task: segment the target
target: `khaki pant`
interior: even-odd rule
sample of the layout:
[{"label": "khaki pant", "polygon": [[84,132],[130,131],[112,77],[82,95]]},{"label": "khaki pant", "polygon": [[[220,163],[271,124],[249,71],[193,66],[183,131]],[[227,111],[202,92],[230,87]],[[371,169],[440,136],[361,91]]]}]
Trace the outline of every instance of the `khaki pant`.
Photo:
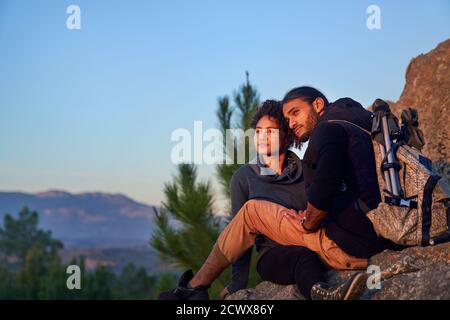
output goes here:
[{"label": "khaki pant", "polygon": [[217,241],[218,248],[229,262],[232,263],[238,259],[245,251],[253,245],[257,234],[262,234],[282,245],[291,245],[304,246],[317,253],[325,264],[334,269],[340,270],[363,269],[367,268],[368,260],[351,256],[338,247],[335,242],[327,237],[323,228],[313,233],[305,233],[301,227],[299,221],[285,216],[285,212],[292,211],[282,206],[268,201],[260,200],[248,200],[220,235]]}]

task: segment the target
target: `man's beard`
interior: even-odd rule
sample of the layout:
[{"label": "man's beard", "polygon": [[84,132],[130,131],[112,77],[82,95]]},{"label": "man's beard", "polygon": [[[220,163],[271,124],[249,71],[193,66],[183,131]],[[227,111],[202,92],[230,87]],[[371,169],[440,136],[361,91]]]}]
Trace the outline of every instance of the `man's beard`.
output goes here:
[{"label": "man's beard", "polygon": [[307,120],[305,124],[306,131],[299,137],[296,137],[296,143],[299,144],[306,143],[304,142],[308,141],[312,133],[317,125],[319,119],[319,115],[316,111],[316,110],[311,107],[312,109],[308,116]]},{"label": "man's beard", "polygon": [[302,144],[308,141],[311,135],[313,130],[308,130],[308,131],[304,133],[299,137],[296,139],[296,143],[298,144]]}]

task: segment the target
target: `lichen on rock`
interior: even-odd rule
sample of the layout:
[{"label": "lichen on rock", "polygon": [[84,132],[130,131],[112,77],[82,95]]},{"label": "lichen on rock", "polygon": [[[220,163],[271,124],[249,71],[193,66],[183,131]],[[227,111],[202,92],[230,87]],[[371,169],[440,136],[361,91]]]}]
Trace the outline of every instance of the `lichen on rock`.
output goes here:
[{"label": "lichen on rock", "polygon": [[[402,270],[398,273],[381,280],[379,289],[367,289],[361,297],[364,300],[392,300],[396,299],[407,300],[429,299],[438,300],[450,300],[450,243],[445,243],[434,246],[424,247],[413,247],[398,251],[387,250],[371,258],[369,262],[372,265],[379,266],[381,272],[402,261],[408,260],[415,268]],[[229,296],[227,300],[302,300],[306,299],[298,292],[296,285],[278,285],[266,281],[261,283],[254,288],[250,289],[241,290]],[[342,271],[330,270],[327,275],[329,284],[334,285],[339,285],[349,278],[355,271]]]}]

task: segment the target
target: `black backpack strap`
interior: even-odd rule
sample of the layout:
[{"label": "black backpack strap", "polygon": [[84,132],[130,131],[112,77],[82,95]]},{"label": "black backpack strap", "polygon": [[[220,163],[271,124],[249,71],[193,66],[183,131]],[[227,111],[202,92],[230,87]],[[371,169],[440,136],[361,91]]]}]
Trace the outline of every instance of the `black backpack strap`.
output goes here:
[{"label": "black backpack strap", "polygon": [[424,187],[422,203],[422,246],[426,246],[430,245],[430,232],[432,221],[432,194],[435,187],[438,181],[441,177],[438,175],[431,175],[428,179]]},{"label": "black backpack strap", "polygon": [[333,123],[344,123],[349,124],[353,126],[358,128],[366,133],[370,136],[371,134],[369,131],[354,123],[346,120],[329,120],[326,122]]}]

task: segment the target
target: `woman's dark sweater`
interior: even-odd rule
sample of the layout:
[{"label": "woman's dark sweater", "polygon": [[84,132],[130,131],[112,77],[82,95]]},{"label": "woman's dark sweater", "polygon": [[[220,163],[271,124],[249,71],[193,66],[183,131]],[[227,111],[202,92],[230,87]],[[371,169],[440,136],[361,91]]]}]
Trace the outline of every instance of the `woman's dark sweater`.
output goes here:
[{"label": "woman's dark sweater", "polygon": [[[277,203],[291,209],[302,210],[306,209],[307,199],[302,174],[302,170],[301,161],[294,152],[288,151],[282,174],[278,176],[275,173],[267,175],[261,174],[261,170],[271,170],[268,168],[264,168],[260,165],[254,164],[247,164],[238,169],[234,174],[231,181],[231,194],[232,216],[234,217],[241,207],[250,199],[262,199]],[[252,252],[253,248],[249,248],[232,266],[232,278],[231,283],[227,286],[230,292],[234,292],[247,287]],[[259,258],[270,249],[278,245],[277,243],[262,235],[256,237],[255,244]]]}]

